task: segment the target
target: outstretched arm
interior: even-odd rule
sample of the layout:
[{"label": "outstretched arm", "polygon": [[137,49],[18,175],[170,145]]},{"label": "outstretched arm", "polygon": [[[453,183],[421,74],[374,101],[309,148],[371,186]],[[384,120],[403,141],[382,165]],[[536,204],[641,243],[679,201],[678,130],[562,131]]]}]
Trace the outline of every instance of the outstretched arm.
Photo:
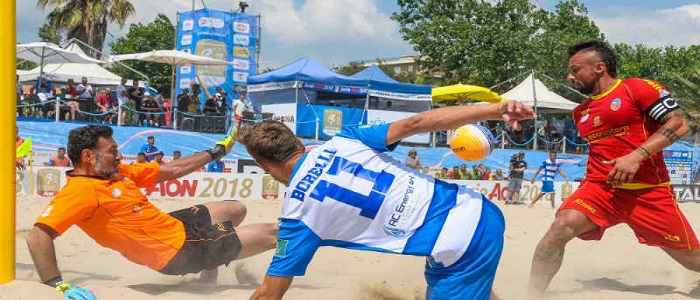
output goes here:
[{"label": "outstretched arm", "polygon": [[538,169],[534,174],[532,178],[531,179],[531,183],[534,183],[538,175],[542,169]]},{"label": "outstretched arm", "polygon": [[445,107],[422,112],[411,117],[394,122],[389,127],[386,139],[386,144],[391,145],[407,137],[420,133],[442,131],[456,128],[460,126],[485,120],[490,120],[503,119],[515,129],[519,131],[520,127],[519,121],[534,118],[534,113],[532,108],[514,100],[486,105],[472,106]]},{"label": "outstretched arm", "polygon": [[567,182],[569,182],[569,180],[565,173],[560,169],[562,168],[558,168],[558,171],[561,175],[566,181]]},{"label": "outstretched arm", "polygon": [[46,282],[50,280],[61,276],[57,266],[57,262],[54,244],[53,241],[57,235],[55,231],[47,226],[40,224],[36,224],[29,233],[26,240],[30,253],[36,269],[41,281]]},{"label": "outstretched arm", "polygon": [[250,300],[275,300],[282,299],[282,297],[287,290],[291,284],[294,277],[281,277],[269,275],[266,275],[262,283],[255,292],[251,295]]}]

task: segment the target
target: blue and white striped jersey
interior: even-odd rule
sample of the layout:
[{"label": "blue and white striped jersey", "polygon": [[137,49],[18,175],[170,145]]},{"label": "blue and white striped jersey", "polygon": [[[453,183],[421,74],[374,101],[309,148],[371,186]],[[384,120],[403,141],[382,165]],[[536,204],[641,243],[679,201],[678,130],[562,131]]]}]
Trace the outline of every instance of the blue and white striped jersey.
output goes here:
[{"label": "blue and white striped jersey", "polygon": [[430,263],[445,266],[453,264],[464,254],[471,241],[480,219],[483,199],[483,195],[468,187],[444,182],[414,171],[384,152],[393,150],[397,145],[385,145],[388,124],[371,127],[349,127],[324,144],[308,152],[296,165],[288,186],[279,226],[278,245],[267,274],[284,277],[304,275],[307,267],[318,247],[329,246],[403,254],[429,256]]},{"label": "blue and white striped jersey", "polygon": [[543,162],[539,168],[543,170],[542,181],[554,181],[554,177],[555,178],[560,166],[560,164],[555,161],[553,162],[548,159],[544,161]]}]

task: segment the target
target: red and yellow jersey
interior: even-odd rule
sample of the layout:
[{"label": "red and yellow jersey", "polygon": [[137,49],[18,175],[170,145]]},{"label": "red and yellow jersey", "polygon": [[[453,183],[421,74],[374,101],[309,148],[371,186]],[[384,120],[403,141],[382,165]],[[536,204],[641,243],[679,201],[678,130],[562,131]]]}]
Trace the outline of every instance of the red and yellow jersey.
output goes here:
[{"label": "red and yellow jersey", "polygon": [[119,165],[121,180],[105,180],[98,178],[68,174],[68,182],[46,207],[36,222],[44,224],[61,234],[74,224],[78,225],[82,230],[102,246],[118,251],[128,259],[136,263],[158,270],[162,269],[183,245],[185,240],[185,231],[182,222],[157,208],[145,197],[139,188],[154,186],[161,167],[155,163],[144,163],[146,164]]},{"label": "red and yellow jersey", "polygon": [[[605,182],[612,166],[602,162],[614,159],[628,154],[638,147],[660,128],[660,121],[665,115],[679,107],[668,91],[657,82],[635,78],[618,80],[611,89],[604,93],[587,99],[573,111],[573,119],[580,132],[580,135],[590,143],[586,179],[593,182]],[[642,162],[632,182],[624,184],[621,188],[634,189],[668,184],[669,178],[662,152],[658,152]]]}]

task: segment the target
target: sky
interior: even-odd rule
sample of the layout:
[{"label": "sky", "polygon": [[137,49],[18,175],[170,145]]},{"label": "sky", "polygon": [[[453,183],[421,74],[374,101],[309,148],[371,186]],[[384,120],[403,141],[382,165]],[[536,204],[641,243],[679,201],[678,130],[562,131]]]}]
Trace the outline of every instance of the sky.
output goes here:
[{"label": "sky", "polygon": [[[386,59],[415,54],[410,44],[402,40],[398,24],[389,17],[400,9],[394,0],[247,0],[250,6],[246,10],[247,14],[261,15],[261,41],[260,70],[268,67],[275,68],[283,66],[308,55],[328,68],[345,65],[352,61],[372,61],[378,58]],[[700,45],[700,0],[578,0],[586,5],[589,15],[611,43],[643,44],[651,47]],[[127,25],[121,29],[115,25],[109,27],[108,42],[125,35],[131,23],[151,23],[159,12],[165,14],[175,23],[177,13],[206,7],[211,9],[234,11],[238,9],[238,1],[224,0],[130,0],[138,12],[127,20]],[[24,43],[38,41],[37,33],[48,12],[36,7],[36,0],[18,0],[16,4],[17,14],[17,43]],[[548,10],[555,10],[556,0],[539,0],[534,2]]]}]

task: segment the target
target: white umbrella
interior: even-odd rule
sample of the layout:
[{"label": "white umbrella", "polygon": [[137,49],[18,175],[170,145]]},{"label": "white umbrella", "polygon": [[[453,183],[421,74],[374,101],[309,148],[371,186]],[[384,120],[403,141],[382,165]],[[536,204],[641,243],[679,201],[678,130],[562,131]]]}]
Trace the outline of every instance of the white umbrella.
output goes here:
[{"label": "white umbrella", "polygon": [[40,66],[40,76],[43,76],[43,68],[45,64],[58,63],[104,63],[103,61],[91,58],[83,54],[64,49],[53,43],[39,42],[33,42],[35,43],[21,44],[16,45],[17,57],[23,59],[38,63]]},{"label": "white umbrella", "polygon": [[154,51],[130,54],[114,55],[110,56],[109,61],[112,62],[127,60],[137,60],[163,63],[171,65],[171,99],[175,100],[174,90],[175,86],[174,82],[175,76],[175,67],[178,66],[201,65],[233,65],[236,63],[232,62],[224,61],[204,56],[197,55],[182,51],[172,50],[152,50]]}]

